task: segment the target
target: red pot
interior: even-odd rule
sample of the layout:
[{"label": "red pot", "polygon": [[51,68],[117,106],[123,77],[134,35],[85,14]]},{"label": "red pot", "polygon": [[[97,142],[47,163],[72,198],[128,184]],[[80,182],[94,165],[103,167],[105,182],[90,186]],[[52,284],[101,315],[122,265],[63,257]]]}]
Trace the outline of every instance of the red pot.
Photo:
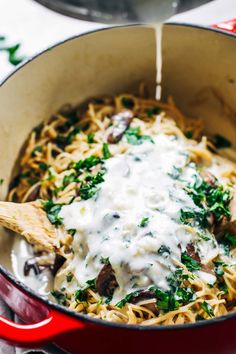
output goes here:
[{"label": "red pot", "polygon": [[[153,93],[155,86],[155,37],[152,29],[140,26],[132,26],[102,30],[69,40],[45,52],[19,69],[0,86],[0,119],[2,128],[0,132],[0,147],[4,154],[1,158],[0,165],[1,176],[8,182],[15,162],[15,158],[28,133],[43,117],[47,117],[65,102],[78,102],[88,97],[105,93],[130,92],[135,91],[140,81],[145,81]],[[0,338],[10,343],[25,347],[32,347],[43,343],[52,342],[70,353],[97,354],[111,353],[115,354],[162,353],[232,354],[236,352],[236,313],[195,324],[164,327],[150,327],[121,325],[93,319],[87,316],[74,313],[60,306],[43,299],[38,295],[11,275],[10,257],[11,241],[9,235],[2,235],[0,242],[1,255],[0,278],[0,295],[10,307],[26,324],[17,324],[0,316]],[[164,96],[171,93],[183,111],[192,115],[205,117],[207,130],[221,133],[236,143],[236,120],[232,113],[236,107],[236,74],[235,70],[236,56],[236,48],[235,35],[217,30],[188,26],[169,24],[164,28],[164,70],[163,74]],[[223,95],[232,110],[231,114],[224,115],[221,104],[207,91],[210,87]],[[236,32],[235,20],[226,24],[216,26]],[[7,184],[1,191],[1,199],[6,198]]]}]

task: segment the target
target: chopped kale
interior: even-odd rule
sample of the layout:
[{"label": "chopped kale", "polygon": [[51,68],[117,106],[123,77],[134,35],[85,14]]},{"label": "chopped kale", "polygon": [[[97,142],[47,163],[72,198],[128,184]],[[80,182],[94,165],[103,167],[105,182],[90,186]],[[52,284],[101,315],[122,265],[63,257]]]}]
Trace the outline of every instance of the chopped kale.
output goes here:
[{"label": "chopped kale", "polygon": [[146,227],[148,225],[149,221],[149,217],[144,217],[141,221],[139,225],[141,227]]},{"label": "chopped kale", "polygon": [[47,216],[49,220],[53,225],[58,226],[62,224],[62,218],[59,217],[59,214],[63,205],[64,204],[57,204],[52,201],[53,200],[50,200],[46,201],[42,201],[42,204],[43,208],[47,214]]},{"label": "chopped kale", "polygon": [[213,136],[212,141],[216,148],[219,149],[226,148],[230,148],[232,145],[230,141],[224,137],[219,134],[217,134]]},{"label": "chopped kale", "polygon": [[108,144],[106,143],[103,144],[102,152],[103,150],[103,155],[105,160],[111,157],[112,156],[109,150]]},{"label": "chopped kale", "polygon": [[140,131],[140,127],[133,127],[135,128],[130,128],[126,130],[125,135],[128,142],[129,143],[133,145],[138,145],[142,144],[144,140],[154,143],[154,142],[151,136],[147,135],[141,135]]},{"label": "chopped kale", "polygon": [[89,133],[87,137],[87,141],[89,144],[94,143],[94,135],[96,134],[92,133]]},{"label": "chopped kale", "polygon": [[191,272],[201,269],[201,266],[199,262],[195,260],[190,256],[188,255],[186,251],[181,254],[181,262],[185,265],[187,269]]},{"label": "chopped kale", "polygon": [[205,301],[201,304],[201,308],[207,313],[210,318],[211,316],[211,318],[215,316],[212,308],[210,304],[209,304]]}]

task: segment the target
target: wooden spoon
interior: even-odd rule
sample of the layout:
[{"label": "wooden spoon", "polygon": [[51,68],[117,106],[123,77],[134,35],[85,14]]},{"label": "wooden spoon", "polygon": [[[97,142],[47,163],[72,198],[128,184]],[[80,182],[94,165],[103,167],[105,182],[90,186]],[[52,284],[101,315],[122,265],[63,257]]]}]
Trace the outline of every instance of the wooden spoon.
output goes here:
[{"label": "wooden spoon", "polygon": [[22,203],[4,202],[0,202],[0,225],[17,233],[23,235],[29,243],[38,247],[42,251],[53,252],[64,257],[70,253],[69,247],[72,239],[70,235],[66,234],[62,229],[57,229],[50,223],[44,210],[43,210],[39,201],[32,201],[34,202]]}]

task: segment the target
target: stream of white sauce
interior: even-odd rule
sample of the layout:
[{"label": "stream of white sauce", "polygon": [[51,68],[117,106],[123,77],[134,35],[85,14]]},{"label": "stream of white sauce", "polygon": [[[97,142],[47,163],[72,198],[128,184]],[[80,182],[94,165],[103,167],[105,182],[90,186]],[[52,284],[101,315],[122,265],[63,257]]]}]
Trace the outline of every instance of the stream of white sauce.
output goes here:
[{"label": "stream of white sauce", "polygon": [[[105,161],[106,172],[104,176],[105,181],[101,185],[99,192],[91,199],[70,204],[62,207],[60,214],[66,229],[76,229],[73,244],[74,256],[66,270],[73,272],[76,281],[68,285],[64,276],[56,278],[56,285],[59,289],[63,287],[85,286],[87,280],[95,278],[103,266],[100,259],[108,257],[114,271],[119,286],[116,290],[113,297],[113,304],[132,291],[154,284],[163,289],[168,289],[167,277],[175,268],[175,260],[181,261],[181,254],[186,248],[187,244],[194,240],[194,233],[180,223],[180,208],[188,208],[198,211],[198,209],[190,197],[183,188],[187,183],[191,182],[196,173],[196,169],[193,163],[188,164],[188,156],[185,143],[172,136],[160,134],[154,139],[154,143],[146,142],[141,145],[133,146],[123,155],[118,155]],[[213,239],[211,243],[201,240],[197,244],[203,264],[218,255],[218,248]],[[184,169],[181,178],[185,182],[172,178],[173,166]],[[170,253],[159,254],[158,251],[163,244],[170,249]],[[148,218],[148,223],[144,228],[139,225],[143,218]],[[216,279],[209,279],[209,274],[201,272],[208,282],[214,281]]]}]

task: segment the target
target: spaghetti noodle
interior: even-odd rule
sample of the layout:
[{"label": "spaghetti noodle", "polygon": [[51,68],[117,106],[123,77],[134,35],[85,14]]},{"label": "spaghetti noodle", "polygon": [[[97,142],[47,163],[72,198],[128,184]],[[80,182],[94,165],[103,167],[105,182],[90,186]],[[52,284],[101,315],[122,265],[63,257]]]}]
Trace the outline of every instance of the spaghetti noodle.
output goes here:
[{"label": "spaghetti noodle", "polygon": [[[126,94],[115,97],[104,97],[92,99],[76,108],[66,105],[49,120],[34,129],[30,136],[20,163],[20,173],[12,182],[8,199],[17,202],[25,202],[40,199],[50,221],[68,235],[68,242],[71,251],[66,261],[56,273],[52,297],[59,303],[77,312],[84,313],[96,318],[121,323],[147,325],[164,325],[188,323],[223,315],[236,309],[236,266],[235,257],[236,233],[234,221],[234,188],[236,179],[234,163],[217,154],[216,140],[211,141],[202,135],[203,125],[201,120],[187,118],[177,109],[171,97],[167,103]],[[229,142],[222,139],[225,148]]]}]

